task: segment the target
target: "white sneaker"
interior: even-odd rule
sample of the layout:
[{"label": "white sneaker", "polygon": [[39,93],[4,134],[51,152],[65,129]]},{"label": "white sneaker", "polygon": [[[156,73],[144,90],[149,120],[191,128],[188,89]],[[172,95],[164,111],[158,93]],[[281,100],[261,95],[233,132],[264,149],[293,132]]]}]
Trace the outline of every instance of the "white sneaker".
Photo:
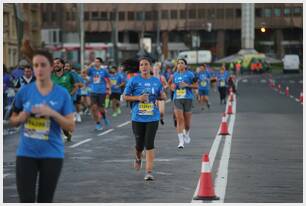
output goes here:
[{"label": "white sneaker", "polygon": [[189,135],[185,134],[184,135],[184,142],[188,144],[191,142],[191,139]]},{"label": "white sneaker", "polygon": [[178,147],[179,149],[183,149],[184,147],[184,139],[183,135],[179,135],[178,138],[179,138],[179,142]]},{"label": "white sneaker", "polygon": [[80,114],[76,114],[76,122],[80,122],[78,123],[82,122],[81,117],[81,115]]}]

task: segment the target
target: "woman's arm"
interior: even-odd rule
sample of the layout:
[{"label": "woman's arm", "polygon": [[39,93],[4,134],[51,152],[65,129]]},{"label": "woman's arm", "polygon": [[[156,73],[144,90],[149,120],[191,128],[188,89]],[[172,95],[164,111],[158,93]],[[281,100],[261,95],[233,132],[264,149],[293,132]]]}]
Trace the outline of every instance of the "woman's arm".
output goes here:
[{"label": "woman's arm", "polygon": [[64,116],[52,109],[48,106],[47,105],[43,105],[41,106],[32,108],[32,113],[33,113],[39,116],[44,116],[53,118],[60,126],[63,129],[69,131],[73,131],[75,127],[75,123],[73,117],[74,119],[74,114],[72,113],[65,116]]}]

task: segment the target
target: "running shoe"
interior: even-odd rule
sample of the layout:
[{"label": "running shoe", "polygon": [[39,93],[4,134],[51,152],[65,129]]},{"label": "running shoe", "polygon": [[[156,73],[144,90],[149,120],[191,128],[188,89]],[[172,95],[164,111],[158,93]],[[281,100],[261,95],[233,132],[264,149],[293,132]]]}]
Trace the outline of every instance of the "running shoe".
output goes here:
[{"label": "running shoe", "polygon": [[103,130],[103,126],[102,128],[101,124],[96,124],[96,128],[94,128],[98,131]]},{"label": "running shoe", "polygon": [[81,117],[82,116],[78,113],[76,113],[76,122],[82,123],[80,122],[82,122]]},{"label": "running shoe", "polygon": [[160,122],[163,126],[164,124],[164,120],[162,119],[160,119]]},{"label": "running shoe", "polygon": [[134,167],[137,171],[141,169],[141,164],[142,166],[141,162],[141,159],[139,159],[135,158],[134,163]]},{"label": "running shoe", "polygon": [[72,132],[64,130],[63,131],[63,132],[66,137],[66,142],[71,142],[72,134]]},{"label": "running shoe", "polygon": [[189,135],[185,134],[184,135],[184,142],[188,144],[191,142],[191,139]]},{"label": "running shoe", "polygon": [[208,103],[207,102],[207,107],[210,108],[210,104]]},{"label": "running shoe", "polygon": [[117,113],[118,115],[122,113],[121,108],[120,110],[120,106],[117,110]]},{"label": "running shoe", "polygon": [[110,126],[110,122],[106,117],[104,120],[103,118],[105,126]]},{"label": "running shoe", "polygon": [[147,172],[144,178],[145,181],[153,181],[154,179],[154,178],[151,172]]}]

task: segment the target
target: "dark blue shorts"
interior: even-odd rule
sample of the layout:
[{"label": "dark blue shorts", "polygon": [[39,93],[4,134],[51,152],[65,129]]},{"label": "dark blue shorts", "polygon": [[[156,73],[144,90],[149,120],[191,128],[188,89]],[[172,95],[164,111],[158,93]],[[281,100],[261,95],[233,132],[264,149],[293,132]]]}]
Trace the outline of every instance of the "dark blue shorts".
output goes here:
[{"label": "dark blue shorts", "polygon": [[198,93],[200,96],[208,96],[209,94],[209,90],[207,89],[205,90],[199,90]]}]

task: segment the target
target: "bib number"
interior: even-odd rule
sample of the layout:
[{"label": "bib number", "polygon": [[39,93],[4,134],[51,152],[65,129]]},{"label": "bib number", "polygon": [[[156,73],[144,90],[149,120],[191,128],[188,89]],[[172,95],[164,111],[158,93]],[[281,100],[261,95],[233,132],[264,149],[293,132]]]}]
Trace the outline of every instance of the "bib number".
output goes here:
[{"label": "bib number", "polygon": [[176,97],[179,98],[185,98],[186,94],[186,89],[179,89],[177,90],[176,91]]},{"label": "bib number", "polygon": [[201,81],[201,85],[202,87],[206,87],[207,86],[207,82],[204,80],[205,81]]},{"label": "bib number", "polygon": [[46,140],[50,139],[49,138],[50,124],[50,120],[51,119],[39,117],[41,118],[34,117],[30,117],[25,124],[24,129],[24,136],[35,139]]},{"label": "bib number", "polygon": [[138,114],[141,115],[153,115],[153,111],[154,107],[153,103],[139,103],[138,110],[139,110]]},{"label": "bib number", "polygon": [[220,84],[221,87],[225,87],[225,82],[226,81],[222,80],[221,79]]},{"label": "bib number", "polygon": [[101,76],[97,75],[93,77],[93,80],[94,84],[99,84],[100,82],[100,77]]},{"label": "bib number", "polygon": [[117,81],[115,80],[111,80],[111,85],[113,85],[113,86],[117,84]]}]

